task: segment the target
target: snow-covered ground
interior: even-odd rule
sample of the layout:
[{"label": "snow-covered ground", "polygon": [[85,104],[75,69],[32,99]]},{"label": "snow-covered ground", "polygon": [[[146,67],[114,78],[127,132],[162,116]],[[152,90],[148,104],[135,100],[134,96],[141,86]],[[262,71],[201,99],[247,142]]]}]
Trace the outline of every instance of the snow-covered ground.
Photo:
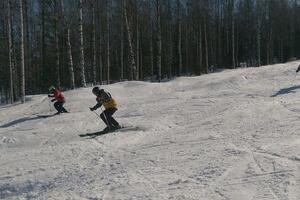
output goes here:
[{"label": "snow-covered ground", "polygon": [[89,88],[65,92],[67,100],[66,106],[72,113],[42,119],[39,115],[54,113],[54,108],[50,110],[48,98],[44,95],[28,97],[28,104],[0,107],[0,199],[73,199],[102,200],[170,200],[274,200],[300,200],[300,78],[295,77],[295,70],[300,62],[292,62],[287,64],[232,70],[196,77],[184,77],[165,83],[126,82],[103,86],[119,101],[119,110],[114,116],[121,124],[139,126],[139,130],[116,132],[100,136],[93,139],[81,138],[79,134],[94,132],[104,128],[103,122],[87,108],[97,103]]}]

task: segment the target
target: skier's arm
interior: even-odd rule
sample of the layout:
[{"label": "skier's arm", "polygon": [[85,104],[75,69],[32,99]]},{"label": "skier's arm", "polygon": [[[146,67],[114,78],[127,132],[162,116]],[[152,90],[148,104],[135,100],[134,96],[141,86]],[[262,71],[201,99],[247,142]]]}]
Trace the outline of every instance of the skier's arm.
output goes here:
[{"label": "skier's arm", "polygon": [[[48,94],[48,97],[51,98],[56,97],[52,94],[53,95],[50,94]],[[55,98],[50,101],[53,102],[56,100],[56,99]]]},{"label": "skier's arm", "polygon": [[101,107],[102,105],[102,103],[97,103],[95,106],[90,108],[91,111],[93,111]]}]

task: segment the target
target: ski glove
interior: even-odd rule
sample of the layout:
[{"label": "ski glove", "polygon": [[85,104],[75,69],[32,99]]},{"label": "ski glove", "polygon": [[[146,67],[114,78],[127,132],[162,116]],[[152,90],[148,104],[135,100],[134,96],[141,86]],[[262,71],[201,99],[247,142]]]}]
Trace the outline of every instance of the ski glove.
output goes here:
[{"label": "ski glove", "polygon": [[55,100],[56,99],[52,99],[51,102],[54,102]]},{"label": "ski glove", "polygon": [[91,112],[92,111],[97,110],[92,107],[90,107]]}]

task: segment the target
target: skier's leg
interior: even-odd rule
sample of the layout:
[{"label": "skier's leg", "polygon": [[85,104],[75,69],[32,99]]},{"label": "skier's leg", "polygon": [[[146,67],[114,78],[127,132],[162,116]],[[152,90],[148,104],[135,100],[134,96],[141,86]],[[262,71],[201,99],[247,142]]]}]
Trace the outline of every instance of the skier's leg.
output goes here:
[{"label": "skier's leg", "polygon": [[103,111],[100,115],[100,116],[104,123],[108,126],[107,120],[105,115]]},{"label": "skier's leg", "polygon": [[64,109],[63,106],[64,103],[62,102],[56,102],[57,104],[58,110],[57,108],[58,112],[57,114],[58,114],[62,113]]},{"label": "skier's leg", "polygon": [[116,128],[120,128],[120,126],[118,122],[116,121],[112,115],[117,111],[117,108],[112,108],[111,113],[111,121],[112,125]]},{"label": "skier's leg", "polygon": [[62,108],[61,108],[63,113],[68,113],[68,111],[63,107],[64,103],[63,101],[62,104]]},{"label": "skier's leg", "polygon": [[112,116],[116,110],[117,109],[111,108],[107,109],[104,111],[105,116],[107,120],[108,125],[111,129],[113,125],[112,120]]},{"label": "skier's leg", "polygon": [[54,105],[55,109],[59,112],[60,109],[59,102],[55,102]]},{"label": "skier's leg", "polygon": [[109,128],[112,128],[111,116],[111,112],[110,114],[109,110],[106,110],[103,112],[107,121],[107,126],[108,124]]},{"label": "skier's leg", "polygon": [[110,108],[104,111],[108,122],[109,126],[114,128],[118,128],[120,127],[119,123],[111,116],[118,110],[115,108]]},{"label": "skier's leg", "polygon": [[112,117],[111,116],[112,125],[117,128],[120,128],[120,126],[118,122]]}]

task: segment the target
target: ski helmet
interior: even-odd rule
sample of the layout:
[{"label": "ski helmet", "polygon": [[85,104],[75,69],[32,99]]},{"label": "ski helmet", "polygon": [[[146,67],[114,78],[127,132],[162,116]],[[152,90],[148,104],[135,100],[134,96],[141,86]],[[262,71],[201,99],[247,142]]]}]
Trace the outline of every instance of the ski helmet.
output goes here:
[{"label": "ski helmet", "polygon": [[56,89],[55,88],[55,87],[53,85],[49,87],[49,91],[51,92]]},{"label": "ski helmet", "polygon": [[94,87],[92,90],[93,94],[98,94],[100,90],[100,88],[98,87]]}]

